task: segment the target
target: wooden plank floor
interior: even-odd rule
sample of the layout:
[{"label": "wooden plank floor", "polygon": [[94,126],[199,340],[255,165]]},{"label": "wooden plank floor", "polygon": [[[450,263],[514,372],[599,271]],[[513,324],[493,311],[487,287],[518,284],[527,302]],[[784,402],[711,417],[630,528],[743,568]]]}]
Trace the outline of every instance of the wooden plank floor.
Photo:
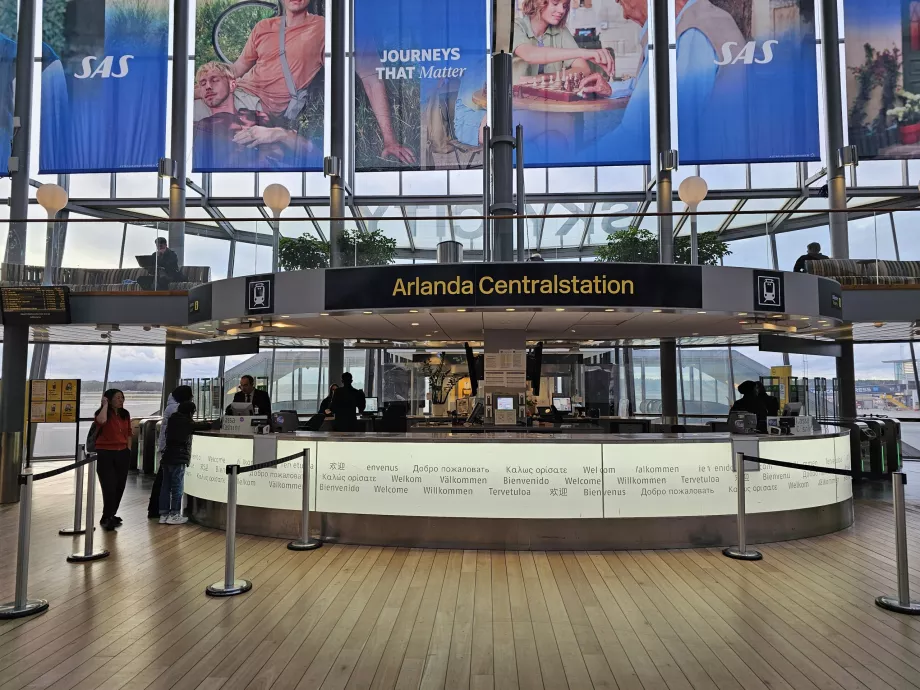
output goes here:
[{"label": "wooden plank floor", "polygon": [[[874,606],[876,595],[896,592],[892,508],[883,496],[858,501],[855,527],[827,537],[764,546],[762,563],[726,560],[717,550],[612,552],[508,552],[429,550],[332,545],[307,553],[288,552],[283,541],[241,536],[238,542],[237,575],[254,581],[251,593],[230,599],[206,598],[203,588],[222,577],[224,533],[193,526],[161,526],[144,518],[150,479],[131,476],[121,513],[126,525],[116,533],[96,532],[110,559],[74,566],[64,560],[83,540],[56,536],[72,512],[72,479],[67,475],[36,484],[30,594],[51,600],[50,611],[38,617],[0,623],[0,690],[269,689],[334,690],[433,688],[552,690],[567,688],[778,690],[920,689],[920,618],[896,616]],[[13,599],[18,506],[2,506],[0,516],[0,601]],[[920,465],[914,464],[908,502],[912,589],[920,597]]]}]

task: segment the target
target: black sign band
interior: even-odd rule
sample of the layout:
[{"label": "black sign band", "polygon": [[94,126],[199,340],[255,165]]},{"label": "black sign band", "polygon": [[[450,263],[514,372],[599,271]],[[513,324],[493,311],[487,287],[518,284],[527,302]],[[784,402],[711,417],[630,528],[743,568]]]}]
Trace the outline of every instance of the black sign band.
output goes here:
[{"label": "black sign band", "polygon": [[336,311],[403,308],[545,306],[702,308],[702,272],[699,266],[639,264],[529,262],[525,263],[416,265],[351,268],[325,271],[325,309]]}]

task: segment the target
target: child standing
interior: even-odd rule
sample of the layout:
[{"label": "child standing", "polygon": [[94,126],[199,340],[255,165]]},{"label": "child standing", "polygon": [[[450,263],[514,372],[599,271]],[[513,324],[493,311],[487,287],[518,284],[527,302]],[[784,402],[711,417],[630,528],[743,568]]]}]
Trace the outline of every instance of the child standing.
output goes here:
[{"label": "child standing", "polygon": [[188,518],[181,515],[185,468],[190,464],[192,438],[195,425],[193,419],[196,407],[192,401],[186,401],[179,405],[177,411],[170,416],[166,434],[166,442],[161,461],[163,468],[163,478],[159,504],[160,524],[180,525],[188,522]]}]

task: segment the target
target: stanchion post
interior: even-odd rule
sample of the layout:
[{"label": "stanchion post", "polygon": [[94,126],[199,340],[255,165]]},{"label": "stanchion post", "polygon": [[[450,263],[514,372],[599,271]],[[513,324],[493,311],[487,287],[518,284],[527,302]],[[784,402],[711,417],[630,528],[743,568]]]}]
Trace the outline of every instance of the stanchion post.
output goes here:
[{"label": "stanchion post", "polygon": [[[75,492],[73,527],[60,529],[59,534],[63,536],[71,536],[84,534],[85,529],[81,527],[83,504],[84,476],[84,466],[80,465],[75,469],[74,482],[74,494]],[[85,445],[78,446],[77,459],[78,463],[85,460]]]},{"label": "stanchion post", "polygon": [[744,455],[742,452],[735,452],[735,468],[737,475],[738,510],[737,514],[738,546],[725,548],[722,554],[733,559],[753,561],[762,559],[762,554],[755,550],[748,550],[746,540],[746,517]]},{"label": "stanchion post", "polygon": [[291,550],[300,551],[314,550],[322,546],[321,541],[310,538],[309,531],[310,505],[310,476],[309,453],[309,449],[304,449],[303,454],[303,476],[302,485],[303,489],[302,504],[301,529],[300,539],[290,542],[287,548]]},{"label": "stanchion post", "polygon": [[102,549],[94,550],[94,519],[96,484],[96,466],[97,458],[96,454],[91,454],[91,460],[87,465],[87,488],[85,521],[86,529],[84,539],[84,548],[83,553],[74,553],[67,557],[67,561],[73,563],[89,562],[105,558],[110,555],[109,551]]},{"label": "stanchion post", "polygon": [[227,470],[228,480],[228,495],[226,513],[226,528],[225,569],[224,579],[206,587],[206,594],[217,597],[227,597],[244,593],[252,589],[252,582],[235,578],[236,517],[238,480],[239,465],[228,465]]},{"label": "stanchion post", "polygon": [[38,614],[47,610],[49,605],[47,600],[39,599],[28,600],[28,578],[31,525],[31,514],[33,479],[33,473],[31,468],[25,468],[20,476],[21,485],[20,492],[20,512],[17,551],[17,563],[14,601],[0,606],[0,620],[18,618]]},{"label": "stanchion post", "polygon": [[892,472],[893,503],[894,507],[897,568],[898,590],[898,596],[881,596],[876,599],[876,604],[881,607],[894,612],[912,615],[920,615],[920,602],[911,600],[910,596],[905,505],[905,487],[908,476],[903,472]]}]

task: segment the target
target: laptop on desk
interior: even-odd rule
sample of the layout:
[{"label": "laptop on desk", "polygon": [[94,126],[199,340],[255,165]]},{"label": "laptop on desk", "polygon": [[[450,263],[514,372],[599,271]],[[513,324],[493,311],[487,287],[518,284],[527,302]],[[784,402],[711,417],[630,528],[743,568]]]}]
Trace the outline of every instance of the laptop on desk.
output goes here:
[{"label": "laptop on desk", "polygon": [[138,266],[152,273],[156,272],[156,264],[157,262],[154,256],[147,254],[143,255],[139,255],[135,256]]}]

